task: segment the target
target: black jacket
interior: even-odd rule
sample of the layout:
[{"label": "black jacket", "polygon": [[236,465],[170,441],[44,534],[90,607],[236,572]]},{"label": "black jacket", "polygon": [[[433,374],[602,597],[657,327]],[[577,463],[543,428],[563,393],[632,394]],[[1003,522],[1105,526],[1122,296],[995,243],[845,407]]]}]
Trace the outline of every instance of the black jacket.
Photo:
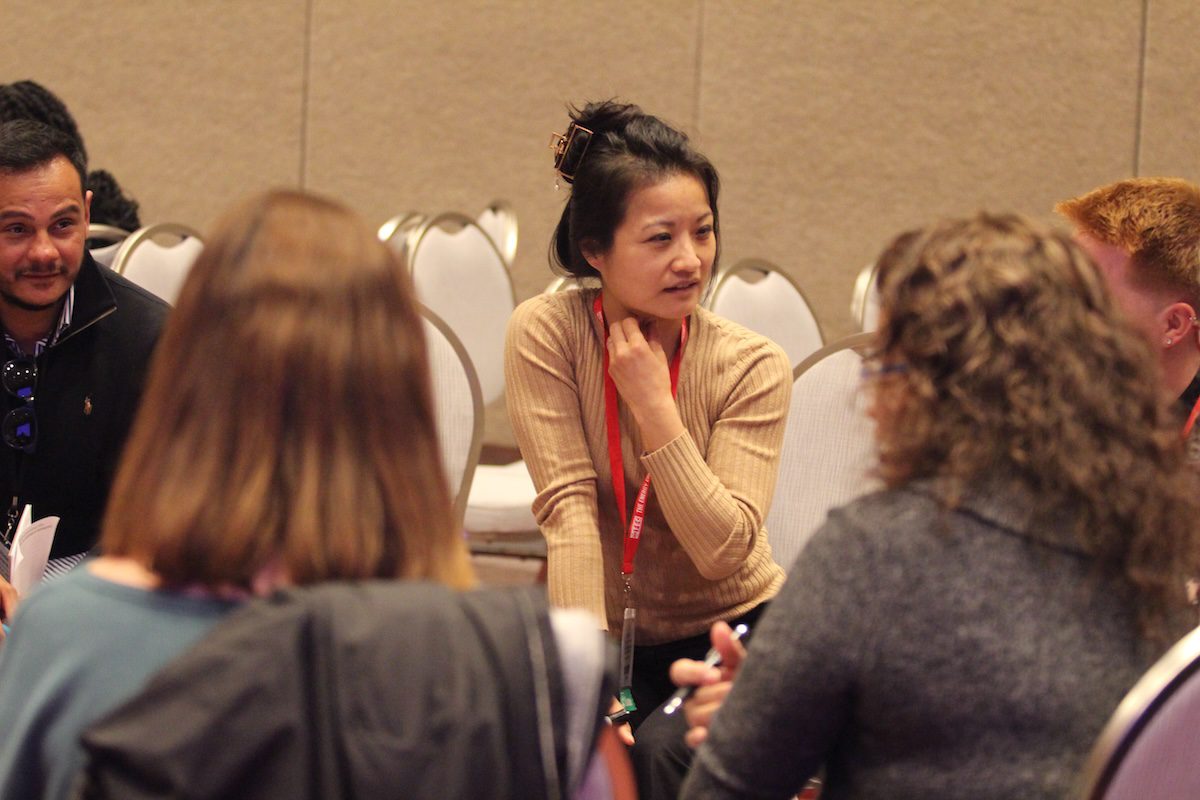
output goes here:
[{"label": "black jacket", "polygon": [[[152,680],[143,692],[83,734],[90,761],[81,798],[134,800],[167,797],[314,800],[397,797],[478,800],[564,800],[572,794],[568,784],[564,678],[542,591],[499,590],[459,593],[438,585],[408,581],[377,581],[290,590],[270,601],[256,602],[237,612]],[[590,718],[598,728],[608,687],[601,687]]]},{"label": "black jacket", "polygon": [[[28,455],[0,443],[0,489],[5,510],[14,495],[21,506],[32,502],[35,518],[61,517],[50,556],[54,559],[86,551],[94,546],[111,482],[141,395],[148,364],[169,307],[164,301],[97,263],[87,254],[75,281],[75,297],[71,324],[37,360],[38,372],[34,404],[38,430],[35,453]],[[4,397],[2,414],[21,402],[1,390]]]}]

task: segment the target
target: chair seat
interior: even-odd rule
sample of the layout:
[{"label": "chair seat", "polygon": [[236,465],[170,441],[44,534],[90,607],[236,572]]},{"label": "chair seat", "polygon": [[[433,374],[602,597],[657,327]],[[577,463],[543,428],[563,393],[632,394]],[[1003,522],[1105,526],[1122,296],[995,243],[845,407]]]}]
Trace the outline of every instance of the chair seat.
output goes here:
[{"label": "chair seat", "polygon": [[517,461],[506,465],[478,465],[468,498],[464,527],[473,534],[522,535],[528,538],[540,537],[540,533],[531,509],[532,504],[537,494],[524,462]]}]

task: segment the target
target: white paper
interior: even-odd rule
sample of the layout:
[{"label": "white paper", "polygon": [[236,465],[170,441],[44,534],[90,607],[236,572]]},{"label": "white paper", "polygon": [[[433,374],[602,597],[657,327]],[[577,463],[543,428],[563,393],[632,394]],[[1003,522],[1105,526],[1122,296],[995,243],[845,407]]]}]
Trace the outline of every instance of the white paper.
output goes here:
[{"label": "white paper", "polygon": [[19,521],[10,554],[11,574],[11,583],[20,595],[24,595],[38,583],[43,577],[60,517],[47,517],[32,523],[32,505],[27,505]]}]

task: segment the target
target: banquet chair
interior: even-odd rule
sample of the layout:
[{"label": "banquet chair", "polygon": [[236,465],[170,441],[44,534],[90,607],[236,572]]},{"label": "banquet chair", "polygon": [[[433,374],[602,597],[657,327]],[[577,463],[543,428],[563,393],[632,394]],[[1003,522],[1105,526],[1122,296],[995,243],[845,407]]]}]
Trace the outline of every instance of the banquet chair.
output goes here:
[{"label": "banquet chair", "polygon": [[87,235],[89,243],[94,242],[97,246],[89,247],[91,254],[96,262],[111,267],[117,251],[122,241],[130,235],[130,231],[112,225],[96,224],[89,224]]},{"label": "banquet chair", "polygon": [[[477,374],[484,406],[499,399],[504,391],[503,354],[505,328],[515,306],[511,277],[498,248],[476,222],[463,215],[450,212],[422,221],[408,236],[409,264],[418,298],[445,321],[460,339]],[[546,549],[531,509],[535,492],[523,461],[502,465],[478,465],[470,482],[463,520],[472,552],[502,555],[542,557]]]},{"label": "banquet chair", "polygon": [[452,494],[456,524],[462,524],[469,493],[481,451],[483,432],[483,406],[479,383],[470,360],[460,340],[443,320],[427,308],[422,307],[438,440],[443,465]]},{"label": "banquet chair", "polygon": [[879,302],[877,281],[878,279],[878,266],[874,262],[865,266],[858,274],[856,278],[850,308],[852,317],[860,331],[874,331],[878,326]]},{"label": "banquet chair", "polygon": [[1078,797],[1082,800],[1156,800],[1200,797],[1200,686],[1200,629],[1196,629],[1176,643],[1130,690],[1101,733],[1088,758],[1081,774]]},{"label": "banquet chair", "polygon": [[781,454],[778,482],[765,525],[775,559],[786,571],[831,510],[881,485],[869,474],[875,463],[874,427],[866,413],[866,398],[861,389],[862,352],[874,338],[872,334],[860,333],[841,339],[812,354],[795,368],[792,396]]},{"label": "banquet chair", "polygon": [[510,203],[503,200],[494,200],[477,217],[476,222],[492,240],[510,269],[514,263],[518,242],[518,224],[516,214]]},{"label": "banquet chair", "polygon": [[381,225],[377,233],[379,239],[401,255],[407,256],[410,235],[428,218],[424,214],[414,211],[408,211],[394,216]]},{"label": "banquet chair", "polygon": [[[114,257],[112,268],[118,273],[173,305],[188,272],[203,247],[203,242],[199,233],[187,226],[175,223],[158,223],[140,229],[124,239]],[[175,241],[170,245],[159,244],[163,239]]]},{"label": "banquet chair", "polygon": [[490,238],[475,222],[462,214],[447,212],[421,222],[409,235],[409,267],[419,300],[444,319],[460,338],[476,370],[485,406],[501,397],[504,388],[503,357],[505,328],[515,306],[515,298],[510,276],[502,255]]},{"label": "banquet chair", "polygon": [[760,259],[744,259],[717,277],[708,305],[710,310],[769,338],[783,347],[793,368],[825,343],[819,323],[799,286],[776,266]]}]

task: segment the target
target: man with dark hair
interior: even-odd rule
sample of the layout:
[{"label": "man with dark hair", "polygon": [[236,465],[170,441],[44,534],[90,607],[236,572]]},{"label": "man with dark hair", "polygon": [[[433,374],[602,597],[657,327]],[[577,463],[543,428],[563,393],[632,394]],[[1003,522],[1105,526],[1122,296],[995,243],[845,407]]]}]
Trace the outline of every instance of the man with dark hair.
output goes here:
[{"label": "man with dark hair", "polygon": [[[74,118],[62,100],[47,88],[32,80],[22,80],[0,85],[0,123],[26,119],[43,123],[67,135],[77,144],[85,162],[88,161],[86,148]],[[137,201],[126,195],[112,174],[104,170],[95,170],[88,174],[85,183],[93,195],[90,213],[91,223],[110,225],[132,232],[141,227]]]},{"label": "man with dark hair", "polygon": [[60,517],[46,572],[50,576],[77,565],[95,543],[109,487],[138,402],[148,362],[169,306],[162,301],[95,262],[85,248],[91,197],[85,186],[86,160],[77,142],[43,123],[23,120],[0,124],[0,329],[5,343],[5,359],[0,371],[4,390],[0,413],[0,488],[7,503],[0,524],[0,603],[5,617],[11,614],[18,598],[8,582],[10,550],[22,512],[31,505],[34,519]]}]

